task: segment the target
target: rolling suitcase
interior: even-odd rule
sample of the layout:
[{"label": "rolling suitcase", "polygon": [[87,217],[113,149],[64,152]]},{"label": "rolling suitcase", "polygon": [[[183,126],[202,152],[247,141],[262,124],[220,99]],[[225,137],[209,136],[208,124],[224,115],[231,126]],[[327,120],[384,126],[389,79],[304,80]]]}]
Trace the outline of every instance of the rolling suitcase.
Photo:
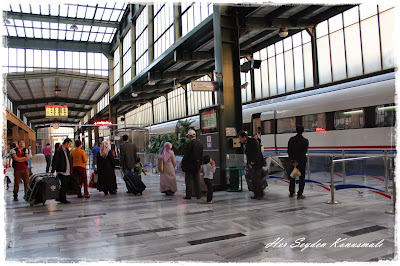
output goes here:
[{"label": "rolling suitcase", "polygon": [[[252,168],[248,169],[247,167],[245,177],[247,184],[249,192],[250,191],[254,192],[254,188],[252,179],[254,170]],[[263,190],[268,186],[267,177],[268,179],[268,174],[262,169],[261,168],[261,173],[262,177],[261,178],[262,190]]]},{"label": "rolling suitcase", "polygon": [[129,173],[124,175],[123,179],[125,182],[128,189],[128,192],[131,192],[136,195],[136,194],[140,194],[144,191],[146,187],[137,173],[135,173],[129,172]]},{"label": "rolling suitcase", "polygon": [[25,200],[32,206],[40,203],[45,204],[46,200],[51,199],[59,199],[59,192],[60,186],[58,177],[52,177],[46,173],[41,174],[33,174],[30,178],[24,197]]}]

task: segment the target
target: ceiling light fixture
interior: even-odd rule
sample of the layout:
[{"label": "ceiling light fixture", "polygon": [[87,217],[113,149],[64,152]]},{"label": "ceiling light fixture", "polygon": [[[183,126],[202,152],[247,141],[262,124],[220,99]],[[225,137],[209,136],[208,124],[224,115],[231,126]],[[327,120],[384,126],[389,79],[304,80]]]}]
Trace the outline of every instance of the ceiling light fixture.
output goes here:
[{"label": "ceiling light fixture", "polygon": [[76,31],[74,30],[78,30],[78,28],[76,24],[72,24],[74,25],[71,25],[70,29]]},{"label": "ceiling light fixture", "polygon": [[139,95],[137,93],[133,92],[132,92],[131,96],[133,97],[137,97]]},{"label": "ceiling light fixture", "polygon": [[4,19],[3,21],[5,25],[11,24],[11,21],[9,19],[5,18]]},{"label": "ceiling light fixture", "polygon": [[57,86],[55,90],[55,95],[58,95],[61,91]]},{"label": "ceiling light fixture", "polygon": [[284,38],[288,36],[288,30],[283,28],[282,27],[279,31],[279,33],[278,33],[280,37]]}]

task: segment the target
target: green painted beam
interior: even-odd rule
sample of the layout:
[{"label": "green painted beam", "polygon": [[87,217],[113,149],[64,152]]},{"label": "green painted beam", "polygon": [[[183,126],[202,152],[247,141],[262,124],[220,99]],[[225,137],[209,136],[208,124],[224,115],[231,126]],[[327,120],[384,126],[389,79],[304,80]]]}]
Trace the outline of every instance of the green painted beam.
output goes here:
[{"label": "green painted beam", "polygon": [[118,28],[118,22],[114,22],[102,21],[90,19],[75,18],[56,16],[47,15],[33,14],[24,14],[16,12],[7,11],[3,13],[6,18],[13,19],[25,20],[34,21],[48,22],[57,23],[74,24],[81,25],[98,26],[105,27]]},{"label": "green painted beam", "polygon": [[6,39],[6,46],[12,48],[24,48],[31,49],[52,50],[63,51],[96,52],[100,52],[106,55],[110,54],[111,45],[107,43],[85,42],[72,41],[54,40],[50,40],[30,38],[8,37]]}]

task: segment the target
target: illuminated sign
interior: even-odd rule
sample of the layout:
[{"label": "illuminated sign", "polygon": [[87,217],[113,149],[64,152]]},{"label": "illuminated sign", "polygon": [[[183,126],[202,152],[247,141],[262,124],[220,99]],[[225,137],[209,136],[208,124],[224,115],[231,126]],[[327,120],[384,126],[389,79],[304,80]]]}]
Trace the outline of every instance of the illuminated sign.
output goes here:
[{"label": "illuminated sign", "polygon": [[46,118],[67,118],[68,116],[68,106],[66,105],[46,105],[45,108],[45,114]]},{"label": "illuminated sign", "polygon": [[201,128],[202,130],[211,129],[216,129],[217,127],[217,111],[215,110],[209,110],[211,111],[202,112],[201,115]]},{"label": "illuminated sign", "polygon": [[95,124],[93,125],[100,126],[111,126],[114,124],[110,121],[97,121],[93,123]]},{"label": "illuminated sign", "polygon": [[318,132],[322,132],[326,133],[327,131],[327,130],[323,128],[318,127],[314,129],[316,130],[314,131]]}]

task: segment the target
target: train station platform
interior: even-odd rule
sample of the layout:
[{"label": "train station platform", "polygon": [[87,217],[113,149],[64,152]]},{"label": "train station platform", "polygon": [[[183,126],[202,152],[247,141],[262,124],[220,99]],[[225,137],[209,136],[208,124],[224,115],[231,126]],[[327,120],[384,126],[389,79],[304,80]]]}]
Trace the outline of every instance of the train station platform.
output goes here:
[{"label": "train station platform", "polygon": [[[141,197],[126,193],[126,187],[117,169],[118,194],[107,196],[90,187],[91,199],[80,199],[73,195],[67,196],[71,204],[61,204],[53,200],[31,207],[23,199],[23,185],[20,186],[19,201],[13,202],[12,190],[13,184],[4,192],[5,232],[5,262],[60,262],[64,263],[79,262],[233,262],[368,262],[384,260],[392,261],[396,255],[395,232],[395,216],[384,211],[393,210],[393,201],[385,197],[377,197],[375,193],[360,194],[353,190],[344,190],[337,193],[335,198],[342,203],[334,205],[326,204],[330,197],[330,192],[319,186],[306,185],[305,194],[307,199],[288,198],[288,184],[281,180],[270,178],[263,200],[252,200],[243,179],[243,192],[214,191],[215,204],[209,206],[204,199],[183,200],[185,186],[183,176],[177,176],[178,192],[173,196],[166,196],[159,191],[159,175],[150,173],[142,178],[147,187]],[[33,173],[44,172],[45,166],[41,160],[34,160]],[[13,169],[8,169],[6,174],[13,180]]]}]

